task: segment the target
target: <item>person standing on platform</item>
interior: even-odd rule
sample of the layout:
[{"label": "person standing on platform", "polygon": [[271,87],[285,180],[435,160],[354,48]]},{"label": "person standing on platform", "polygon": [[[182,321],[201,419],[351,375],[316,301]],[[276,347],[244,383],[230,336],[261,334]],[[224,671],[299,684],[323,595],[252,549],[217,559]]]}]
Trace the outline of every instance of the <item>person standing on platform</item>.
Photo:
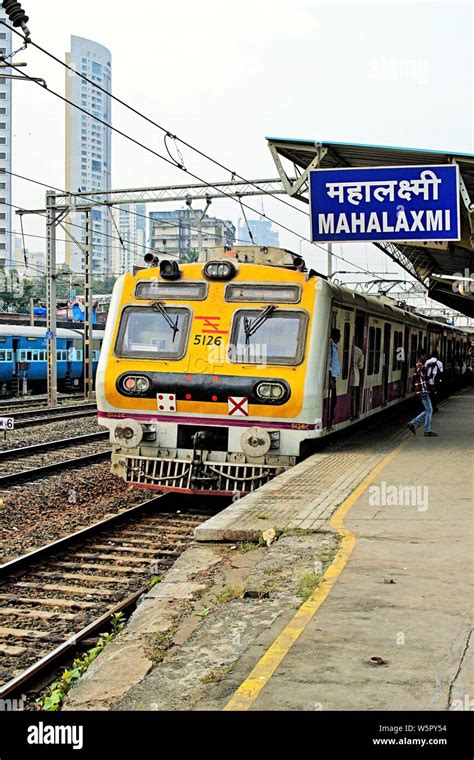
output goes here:
[{"label": "person standing on platform", "polygon": [[413,377],[414,389],[423,404],[424,409],[420,414],[408,423],[408,427],[415,436],[417,427],[424,419],[425,425],[424,436],[429,437],[436,437],[439,435],[431,431],[431,421],[433,409],[431,403],[428,385],[424,363],[425,357],[423,353],[419,353],[418,358]]},{"label": "person standing on platform", "polygon": [[361,372],[364,368],[365,362],[365,358],[362,349],[355,345],[354,344],[353,363],[353,374],[352,397],[352,419],[359,417],[360,409],[360,394]]},{"label": "person standing on platform", "polygon": [[341,372],[338,351],[338,344],[340,340],[341,334],[339,329],[333,328],[331,331],[330,350],[329,361],[329,382],[330,396],[329,409],[328,428],[332,427],[334,419],[334,414],[337,402],[336,380],[340,376]]},{"label": "person standing on platform", "polygon": [[437,402],[437,390],[442,380],[442,374],[445,368],[439,358],[439,354],[437,350],[432,350],[430,357],[425,363],[424,366],[426,373],[429,393],[433,409],[433,413],[438,411]]}]

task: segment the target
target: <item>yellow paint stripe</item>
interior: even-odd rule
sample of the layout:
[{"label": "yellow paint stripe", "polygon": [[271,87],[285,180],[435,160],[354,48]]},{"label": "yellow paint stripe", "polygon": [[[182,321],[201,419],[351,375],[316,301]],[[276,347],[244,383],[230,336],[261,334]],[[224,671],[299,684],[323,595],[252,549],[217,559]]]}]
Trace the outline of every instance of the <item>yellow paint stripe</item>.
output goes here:
[{"label": "yellow paint stripe", "polygon": [[356,540],[355,534],[344,526],[343,522],[349,510],[388,463],[397,456],[404,444],[402,444],[382,459],[344,501],[331,519],[330,525],[342,538],[339,549],[333,561],[324,574],[321,582],[307,601],[302,604],[289,623],[257,663],[247,678],[241,685],[224,708],[225,711],[245,711],[250,708],[275,671],[330,593],[347,562],[353,550]]}]

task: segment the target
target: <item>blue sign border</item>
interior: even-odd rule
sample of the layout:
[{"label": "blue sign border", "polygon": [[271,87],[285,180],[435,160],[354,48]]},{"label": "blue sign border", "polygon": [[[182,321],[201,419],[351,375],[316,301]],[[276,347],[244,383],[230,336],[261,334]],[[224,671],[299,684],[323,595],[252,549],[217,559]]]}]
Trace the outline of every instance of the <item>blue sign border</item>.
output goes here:
[{"label": "blue sign border", "polygon": [[[421,165],[403,165],[360,167],[337,167],[317,169],[310,171],[309,179],[310,199],[310,221],[311,239],[313,243],[342,242],[371,242],[375,243],[390,242],[409,245],[418,245],[422,243],[437,242],[455,242],[461,239],[460,195],[459,188],[460,173],[458,164],[423,164]],[[372,237],[370,233],[351,232],[329,233],[322,235],[314,236],[314,216],[317,212],[313,194],[313,185],[312,176],[322,174],[355,172],[365,174],[365,179],[361,179],[360,182],[369,181],[370,175],[381,170],[399,173],[400,170],[425,171],[439,168],[452,169],[455,176],[456,190],[455,208],[451,205],[451,210],[455,212],[455,227],[451,236],[447,238],[445,233],[434,233],[428,236],[419,234],[419,237],[410,237],[410,233],[402,230],[393,238],[388,231],[386,237],[380,237],[379,233],[373,232],[378,237]],[[367,202],[358,210],[368,212]],[[340,210],[342,214],[348,206],[343,206]],[[385,208],[379,207],[379,213],[383,212]],[[357,206],[353,206],[350,210],[354,212]],[[413,202],[408,200],[407,205]],[[401,201],[390,201],[392,203]],[[376,211],[372,206],[371,210]]]}]

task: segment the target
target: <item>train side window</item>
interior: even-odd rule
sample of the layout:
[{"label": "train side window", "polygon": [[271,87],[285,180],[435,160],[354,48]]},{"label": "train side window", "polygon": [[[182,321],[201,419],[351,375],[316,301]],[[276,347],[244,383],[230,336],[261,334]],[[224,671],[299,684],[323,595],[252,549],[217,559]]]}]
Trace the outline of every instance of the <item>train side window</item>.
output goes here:
[{"label": "train side window", "polygon": [[26,351],[26,361],[31,362],[32,360],[32,351]]},{"label": "train side window", "polygon": [[343,341],[342,369],[342,379],[347,379],[349,372],[350,345],[351,326],[350,322],[345,322],[344,326]]},{"label": "train side window", "polygon": [[368,352],[368,364],[367,375],[374,375],[374,362],[375,340],[375,327],[371,326],[369,329]]},{"label": "train side window", "polygon": [[0,362],[5,361],[6,353],[4,350],[0,350]]},{"label": "train side window", "polygon": [[374,374],[377,376],[380,370],[381,350],[381,328],[376,328],[375,337],[374,365]]},{"label": "train side window", "polygon": [[8,350],[7,353],[7,361],[13,361],[13,352],[12,350]]}]

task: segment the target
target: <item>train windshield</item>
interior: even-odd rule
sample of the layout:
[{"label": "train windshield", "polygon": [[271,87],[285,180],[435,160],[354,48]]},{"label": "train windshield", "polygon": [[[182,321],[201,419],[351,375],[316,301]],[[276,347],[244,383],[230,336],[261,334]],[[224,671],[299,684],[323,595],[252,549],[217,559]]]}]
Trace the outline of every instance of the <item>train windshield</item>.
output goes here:
[{"label": "train windshield", "polygon": [[235,316],[229,350],[229,360],[235,363],[267,364],[278,364],[295,365],[300,363],[303,359],[308,317],[306,313],[301,311],[280,310],[273,306],[262,310],[239,310]]},{"label": "train windshield", "polygon": [[115,349],[117,356],[143,358],[164,358],[179,359],[184,355],[188,333],[190,318],[190,312],[187,308],[167,307],[160,304],[160,308],[146,307],[126,307],[123,311]]}]

